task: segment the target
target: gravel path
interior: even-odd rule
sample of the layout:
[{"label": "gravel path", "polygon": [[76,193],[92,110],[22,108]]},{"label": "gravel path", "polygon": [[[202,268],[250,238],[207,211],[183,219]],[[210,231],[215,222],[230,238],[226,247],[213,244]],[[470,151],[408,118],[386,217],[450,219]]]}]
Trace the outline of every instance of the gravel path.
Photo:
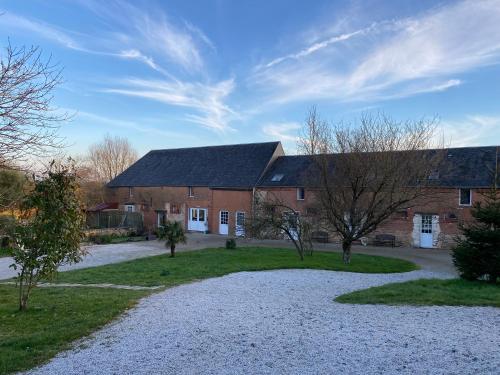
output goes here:
[{"label": "gravel path", "polygon": [[121,319],[99,331],[73,350],[60,355],[46,365],[31,372],[36,374],[303,374],[497,374],[500,367],[500,309],[464,307],[400,307],[361,305],[344,305],[333,302],[334,297],[354,290],[382,284],[424,277],[447,277],[427,271],[416,271],[402,274],[376,275],[310,270],[281,270],[264,272],[243,272],[176,287],[144,299]]}]

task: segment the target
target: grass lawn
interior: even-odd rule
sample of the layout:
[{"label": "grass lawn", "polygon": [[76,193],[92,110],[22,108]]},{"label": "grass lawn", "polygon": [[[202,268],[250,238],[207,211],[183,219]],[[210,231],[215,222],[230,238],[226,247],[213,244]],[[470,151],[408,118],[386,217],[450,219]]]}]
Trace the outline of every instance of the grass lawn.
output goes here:
[{"label": "grass lawn", "polygon": [[337,297],[335,301],[343,303],[366,304],[409,305],[436,305],[459,306],[489,306],[500,307],[500,285],[494,285],[479,281],[473,282],[460,279],[443,280],[437,279],[422,279],[420,280],[411,281],[400,283],[393,283],[354,292]]},{"label": "grass lawn", "polygon": [[57,353],[68,348],[71,342],[89,334],[119,315],[128,308],[134,305],[137,300],[148,292],[111,289],[87,288],[43,288],[35,289],[30,299],[28,312],[19,312],[17,302],[17,289],[11,285],[0,285],[0,375],[28,369],[40,364],[52,357]]},{"label": "grass lawn", "polygon": [[224,275],[232,272],[298,268],[303,269],[319,269],[368,273],[384,273],[405,272],[417,269],[416,265],[405,260],[360,254],[353,254],[351,264],[347,265],[343,264],[341,254],[330,252],[317,252],[301,261],[295,251],[290,249],[248,248],[241,247],[234,250],[218,249],[210,249],[177,253],[175,258],[170,258],[167,254],[163,255],[139,259],[126,262],[60,273],[56,281],[75,283],[106,283],[149,286],[164,285],[169,287],[195,280]]},{"label": "grass lawn", "polygon": [[10,250],[11,251],[9,248],[0,248],[0,258],[4,257],[8,257],[11,256]]}]

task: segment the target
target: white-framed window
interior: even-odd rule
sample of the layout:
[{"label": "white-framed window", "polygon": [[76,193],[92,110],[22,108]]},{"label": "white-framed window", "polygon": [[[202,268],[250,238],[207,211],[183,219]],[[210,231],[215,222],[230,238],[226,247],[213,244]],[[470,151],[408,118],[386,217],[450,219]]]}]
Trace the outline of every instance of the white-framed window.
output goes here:
[{"label": "white-framed window", "polygon": [[135,212],[135,205],[127,204],[129,205],[124,205],[124,210],[128,212]]},{"label": "white-framed window", "polygon": [[245,236],[245,212],[239,211],[235,213],[235,235],[241,237]]},{"label": "white-framed window", "polygon": [[297,200],[304,200],[305,198],[305,189],[303,187],[299,187],[298,189],[297,187]]},{"label": "white-framed window", "polygon": [[192,186],[188,186],[188,196],[190,197],[194,197],[194,190]]},{"label": "white-framed window", "polygon": [[271,180],[273,182],[277,182],[281,181],[284,176],[284,174],[277,174],[273,175],[273,176]]},{"label": "white-framed window", "polygon": [[464,206],[471,206],[472,204],[472,190],[470,189],[464,188],[460,188],[459,191],[459,205]]},{"label": "white-framed window", "polygon": [[164,227],[167,221],[167,212],[165,211],[157,211],[157,227]]},{"label": "white-framed window", "polygon": [[224,225],[228,225],[229,217],[229,212],[227,211],[220,211],[220,224]]}]

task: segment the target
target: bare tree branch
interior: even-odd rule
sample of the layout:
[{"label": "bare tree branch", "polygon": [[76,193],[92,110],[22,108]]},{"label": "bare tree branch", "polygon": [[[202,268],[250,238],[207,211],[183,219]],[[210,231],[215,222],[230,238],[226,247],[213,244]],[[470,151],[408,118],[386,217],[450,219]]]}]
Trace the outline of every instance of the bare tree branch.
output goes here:
[{"label": "bare tree branch", "polygon": [[61,114],[51,104],[53,100],[53,90],[62,82],[61,70],[52,62],[50,57],[46,62],[42,58],[42,54],[38,47],[27,47],[13,48],[9,43],[0,59],[0,165],[4,165],[14,161],[25,161],[30,156],[44,156],[53,149],[57,149],[63,147],[63,141],[57,134],[61,122],[67,121],[70,117],[65,113]]},{"label": "bare tree branch", "polygon": [[307,138],[302,139],[301,143],[309,146],[302,148],[312,157],[311,184],[310,188],[315,191],[317,210],[320,214],[320,221],[329,229],[337,233],[342,239],[345,263],[350,263],[350,250],[353,242],[375,230],[379,224],[390,217],[396,211],[412,207],[422,198],[434,193],[431,188],[434,182],[431,177],[436,170],[444,155],[440,148],[430,149],[436,123],[436,119],[413,121],[396,121],[383,114],[365,114],[361,117],[359,125],[343,124],[327,125],[315,116],[310,116],[306,125],[305,133]]}]

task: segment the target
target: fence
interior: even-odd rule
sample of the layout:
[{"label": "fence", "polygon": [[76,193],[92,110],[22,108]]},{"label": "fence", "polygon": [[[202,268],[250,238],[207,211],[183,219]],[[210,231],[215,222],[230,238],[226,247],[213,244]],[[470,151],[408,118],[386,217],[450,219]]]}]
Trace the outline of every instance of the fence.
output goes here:
[{"label": "fence", "polygon": [[88,229],[109,229],[124,228],[133,229],[139,231],[143,229],[143,219],[142,214],[138,212],[116,211],[100,211],[96,212],[87,212],[86,217],[86,224]]}]

